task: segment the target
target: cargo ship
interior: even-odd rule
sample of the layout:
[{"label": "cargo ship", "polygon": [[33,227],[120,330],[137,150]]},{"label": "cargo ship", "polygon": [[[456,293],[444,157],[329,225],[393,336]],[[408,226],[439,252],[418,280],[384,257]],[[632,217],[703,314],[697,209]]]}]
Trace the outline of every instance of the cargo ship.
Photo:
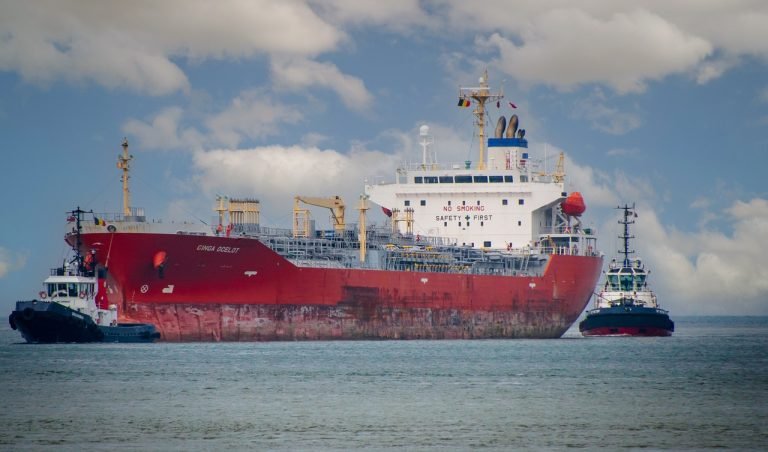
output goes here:
[{"label": "cargo ship", "polygon": [[[294,197],[292,227],[282,229],[261,225],[258,199],[217,197],[213,225],[147,221],[143,209],[131,207],[128,183],[131,158],[126,140],[118,160],[123,186],[123,213],[99,213],[83,228],[79,250],[92,255],[98,270],[105,272],[109,301],[118,305],[126,320],[156,324],[164,341],[234,341],[400,339],[559,338],[577,319],[590,300],[604,261],[597,249],[596,231],[581,224],[585,203],[579,192],[566,193],[563,153],[551,172],[528,152],[528,142],[517,115],[499,117],[493,138],[485,138],[488,105],[501,106],[502,92],[492,92],[485,73],[474,87],[459,87],[459,107],[472,107],[480,146],[477,161],[438,164],[428,126],[420,127],[421,162],[401,164],[391,180],[367,181],[356,205],[356,223],[346,223],[347,205],[340,195]],[[309,205],[329,210],[333,230],[316,230]],[[384,224],[374,225],[366,220],[372,203],[382,209]],[[74,234],[68,233],[65,239],[73,245]]]},{"label": "cargo ship", "polygon": [[631,218],[636,217],[634,206],[625,205],[617,208],[623,210],[623,219],[618,222],[624,226],[623,235],[618,237],[624,241],[623,249],[618,252],[624,255],[620,262],[613,258],[607,270],[604,286],[596,296],[594,309],[587,311],[585,320],[580,322],[579,329],[583,336],[670,336],[674,331],[674,322],[669,318],[668,311],[660,308],[655,293],[648,287],[648,277],[650,272],[639,258],[629,258],[635,252],[630,249],[629,240],[635,237],[629,234],[629,225],[635,223]]},{"label": "cargo ship", "polygon": [[[65,260],[62,266],[52,269],[36,299],[16,302],[15,310],[9,315],[9,324],[13,330],[18,330],[27,343],[67,343],[118,342],[122,343],[153,342],[161,336],[152,324],[142,323],[127,323],[118,321],[118,305],[109,304],[106,294],[106,283],[103,269],[97,272],[94,265],[92,255],[81,255],[75,246],[74,258]],[[77,244],[77,231],[81,230],[81,222],[84,212],[78,208],[69,217],[75,225],[73,233]]]}]

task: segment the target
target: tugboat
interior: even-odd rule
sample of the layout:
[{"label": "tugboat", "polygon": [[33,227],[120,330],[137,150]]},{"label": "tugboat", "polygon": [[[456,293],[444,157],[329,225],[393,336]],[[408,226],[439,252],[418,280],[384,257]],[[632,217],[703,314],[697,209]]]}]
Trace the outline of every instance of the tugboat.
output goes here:
[{"label": "tugboat", "polygon": [[[44,289],[39,294],[39,299],[24,301],[17,301],[15,310],[9,315],[9,322],[12,329],[19,331],[24,339],[30,343],[57,343],[64,342],[75,343],[98,342],[152,342],[161,337],[153,324],[141,323],[118,323],[118,313],[116,304],[108,304],[106,296],[106,281],[103,270],[95,272],[95,257],[89,254],[83,257],[75,246],[73,260],[65,261],[62,266],[51,270],[50,274],[43,283]],[[76,223],[74,234],[78,236],[81,229],[81,222],[84,212],[78,208],[71,212],[69,220]]]},{"label": "tugboat", "polygon": [[634,205],[630,206],[617,207],[624,211],[624,219],[618,223],[624,225],[624,234],[618,237],[624,241],[623,258],[619,263],[615,258],[610,262],[603,288],[596,296],[595,307],[587,312],[586,318],[579,325],[579,329],[583,336],[670,336],[674,330],[674,323],[670,319],[667,311],[658,306],[656,294],[646,285],[649,272],[639,258],[629,258],[634,252],[629,249],[629,240],[635,237],[629,235],[629,225],[635,222],[629,218],[637,217]]}]

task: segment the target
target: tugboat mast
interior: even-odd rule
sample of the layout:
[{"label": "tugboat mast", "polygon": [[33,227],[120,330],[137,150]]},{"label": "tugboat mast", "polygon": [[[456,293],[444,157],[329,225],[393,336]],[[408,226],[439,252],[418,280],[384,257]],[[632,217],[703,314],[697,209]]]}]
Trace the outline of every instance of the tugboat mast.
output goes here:
[{"label": "tugboat mast", "polygon": [[128,181],[129,181],[130,162],[134,156],[128,154],[128,142],[125,137],[122,144],[123,151],[122,155],[118,155],[117,169],[118,168],[122,170],[123,197],[123,214],[127,217],[131,215],[130,198],[130,193]]},{"label": "tugboat mast", "polygon": [[479,87],[471,87],[459,88],[459,96],[460,102],[465,101],[469,102],[470,98],[475,100],[476,104],[475,109],[472,111],[476,118],[476,125],[478,129],[479,141],[479,159],[477,168],[481,170],[486,169],[485,158],[485,135],[484,131],[485,121],[485,106],[488,101],[499,101],[504,97],[502,92],[495,94],[491,94],[489,90],[487,68],[479,80]]},{"label": "tugboat mast", "polygon": [[635,206],[628,206],[626,203],[625,206],[620,206],[616,209],[624,209],[624,220],[618,223],[624,225],[624,235],[617,237],[624,240],[624,249],[618,252],[624,255],[623,267],[627,267],[630,265],[629,255],[634,253],[635,251],[629,249],[629,240],[636,237],[629,235],[629,225],[634,224],[634,220],[630,220],[630,217],[637,215],[634,212]]}]

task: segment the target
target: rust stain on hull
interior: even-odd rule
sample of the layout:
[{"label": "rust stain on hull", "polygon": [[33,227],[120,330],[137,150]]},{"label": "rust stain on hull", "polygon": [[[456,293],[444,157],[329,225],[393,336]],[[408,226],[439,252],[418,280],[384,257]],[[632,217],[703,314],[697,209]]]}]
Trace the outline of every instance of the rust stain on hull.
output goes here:
[{"label": "rust stain on hull", "polygon": [[432,339],[535,338],[559,338],[572,323],[572,319],[560,318],[559,314],[542,312],[525,313],[504,311],[474,311],[454,309],[373,307],[369,302],[354,306],[260,305],[155,305],[147,304],[131,306],[129,320],[154,323],[165,341],[270,341],[325,340],[402,339]]}]

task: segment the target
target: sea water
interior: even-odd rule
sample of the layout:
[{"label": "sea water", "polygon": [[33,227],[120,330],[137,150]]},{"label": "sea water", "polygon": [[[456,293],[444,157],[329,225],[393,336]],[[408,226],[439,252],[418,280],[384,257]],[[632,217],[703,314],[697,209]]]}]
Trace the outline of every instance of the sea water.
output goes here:
[{"label": "sea water", "polygon": [[80,344],[22,345],[19,334],[5,326],[0,332],[0,450],[401,450],[640,449],[698,450],[712,448],[759,450],[768,448],[768,317],[738,318],[676,318],[676,334],[667,338],[582,338],[574,327],[558,340],[382,341],[249,343]]}]

